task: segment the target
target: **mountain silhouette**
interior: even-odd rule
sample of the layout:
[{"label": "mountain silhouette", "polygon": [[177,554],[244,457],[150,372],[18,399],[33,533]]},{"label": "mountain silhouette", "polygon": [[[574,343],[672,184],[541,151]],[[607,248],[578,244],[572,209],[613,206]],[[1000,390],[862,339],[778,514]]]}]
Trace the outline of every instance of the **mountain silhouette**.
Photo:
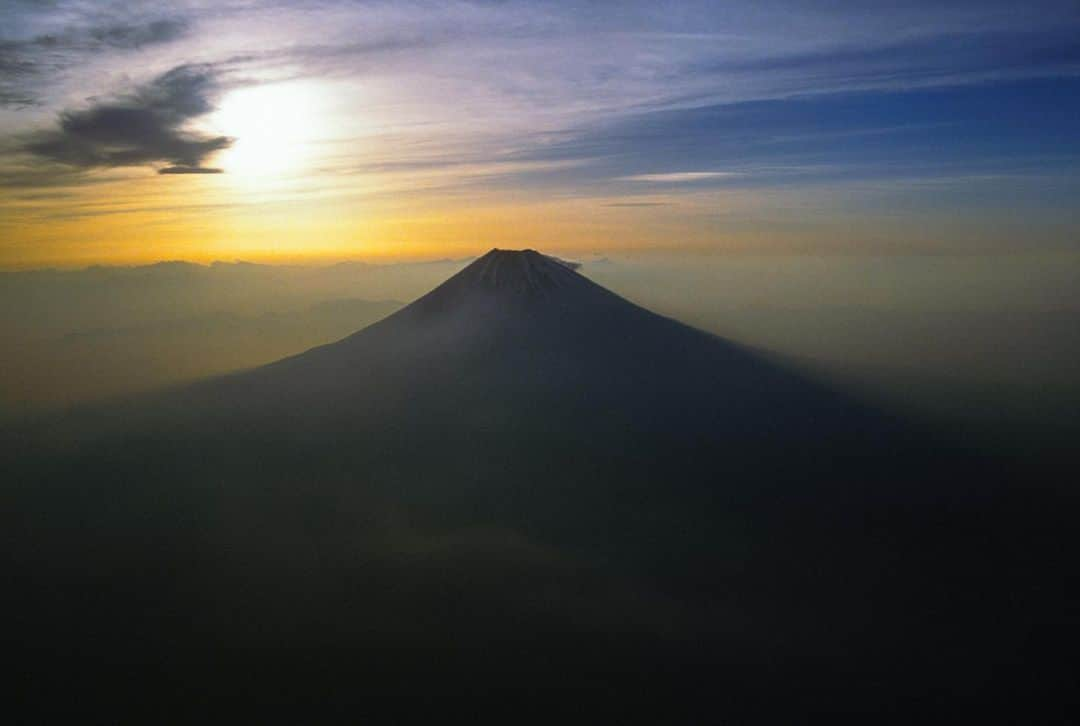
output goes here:
[{"label": "mountain silhouette", "polygon": [[[210,383],[205,390],[213,409],[226,414],[263,407],[286,409],[290,423],[308,416],[345,416],[354,422],[376,411],[422,424],[418,411],[452,417],[447,428],[457,430],[500,422],[521,426],[534,417],[573,416],[561,422],[572,430],[579,415],[597,425],[589,439],[606,430],[621,436],[633,430],[674,439],[686,435],[708,438],[710,446],[733,449],[738,441],[765,440],[770,448],[799,436],[799,448],[813,447],[813,441],[840,436],[860,444],[848,454],[855,459],[872,449],[901,447],[910,431],[903,425],[769,360],[766,356],[647,311],[588,280],[565,263],[533,251],[495,250],[486,254],[428,294],[385,319],[345,339],[266,366]],[[196,388],[184,392],[187,405]]]},{"label": "mountain silhouette", "polygon": [[[1007,470],[754,351],[643,309],[590,281],[569,263],[529,250],[492,250],[413,304],[344,339],[260,368],[83,413],[43,427],[48,446],[25,434],[5,463],[15,474],[5,518],[12,581],[20,584],[19,632],[48,633],[49,652],[79,653],[95,667],[164,662],[221,700],[256,691],[273,704],[318,702],[351,713],[381,697],[400,705],[419,693],[472,705],[511,693],[569,706],[590,695],[638,716],[647,704],[670,716],[829,713],[982,706],[1005,709],[1008,690],[1051,692],[1063,685],[1045,678],[1062,609],[1069,510],[1047,487],[1018,486]],[[152,671],[140,671],[143,692],[166,699]],[[19,653],[41,653],[41,642],[28,639]]]}]

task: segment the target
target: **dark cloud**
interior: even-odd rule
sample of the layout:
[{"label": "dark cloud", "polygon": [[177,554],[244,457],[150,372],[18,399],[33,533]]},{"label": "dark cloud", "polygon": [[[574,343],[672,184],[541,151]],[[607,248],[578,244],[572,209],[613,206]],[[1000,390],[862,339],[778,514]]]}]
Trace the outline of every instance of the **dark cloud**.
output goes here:
[{"label": "dark cloud", "polygon": [[35,100],[30,88],[25,87],[29,80],[40,72],[40,63],[25,57],[19,50],[18,44],[9,42],[0,42],[0,107],[23,107],[33,105]]},{"label": "dark cloud", "polygon": [[90,29],[88,35],[96,42],[106,46],[125,49],[137,49],[147,45],[170,42],[183,36],[188,31],[188,22],[182,19],[162,19],[139,25],[118,24]]},{"label": "dark cloud", "polygon": [[59,33],[42,34],[27,40],[6,42],[0,47],[11,53],[27,53],[36,49],[57,51],[68,50],[95,50],[107,47],[121,49],[138,49],[148,45],[170,42],[181,37],[188,31],[189,22],[180,18],[166,18],[143,23],[118,22],[83,28],[71,28]]},{"label": "dark cloud", "polygon": [[70,28],[61,32],[44,34],[26,39],[0,41],[0,106],[24,107],[35,104],[37,86],[42,78],[77,63],[88,54],[111,50],[130,51],[179,39],[189,31],[190,23],[182,18],[165,18],[146,22],[112,22],[81,28]]},{"label": "dark cloud", "polygon": [[[31,106],[35,105],[35,99],[30,95],[15,88],[7,87],[3,84],[0,84],[0,107],[6,106],[19,108]],[[1,68],[0,73],[4,73]]]},{"label": "dark cloud", "polygon": [[206,157],[232,144],[230,137],[204,135],[184,129],[186,123],[213,110],[212,98],[217,88],[214,67],[203,65],[184,65],[170,70],[129,95],[110,101],[98,103],[84,110],[71,110],[61,113],[57,128],[37,133],[25,146],[25,150],[41,158],[78,168],[137,166],[164,162],[172,170],[164,173],[215,173],[200,166]]}]

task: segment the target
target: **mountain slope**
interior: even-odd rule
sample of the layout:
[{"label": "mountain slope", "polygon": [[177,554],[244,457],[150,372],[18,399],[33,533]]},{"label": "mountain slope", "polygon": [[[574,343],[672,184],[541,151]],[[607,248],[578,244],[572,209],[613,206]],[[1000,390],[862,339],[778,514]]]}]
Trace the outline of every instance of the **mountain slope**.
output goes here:
[{"label": "mountain slope", "polygon": [[887,418],[778,366],[741,347],[644,310],[598,286],[561,263],[533,251],[492,251],[427,295],[398,312],[344,340],[211,385],[216,407],[291,404],[292,396],[308,396],[328,410],[355,417],[354,403],[363,408],[390,397],[432,407],[442,398],[455,416],[469,417],[492,405],[503,411],[513,408],[515,395],[545,400],[542,410],[521,409],[511,418],[527,419],[549,407],[569,406],[621,429],[627,425],[661,431],[693,431],[720,441],[724,432],[733,436],[768,437],[779,431],[819,438],[840,432],[862,438],[898,434],[902,427],[890,425]]},{"label": "mountain slope", "polygon": [[[297,442],[299,469],[308,458],[337,462],[364,478],[363,488],[407,507],[413,516],[448,526],[508,525],[540,542],[640,564],[645,557],[671,572],[676,557],[714,557],[716,548],[707,546],[718,518],[768,502],[771,520],[794,516],[798,507],[886,509],[896,498],[933,500],[942,496],[925,474],[943,478],[964,459],[907,425],[770,362],[759,354],[639,308],[539,252],[492,251],[415,303],[348,338],[265,367],[190,389],[175,400],[201,432],[232,442],[240,430],[257,441],[276,438]],[[169,409],[169,425],[184,417]]]}]

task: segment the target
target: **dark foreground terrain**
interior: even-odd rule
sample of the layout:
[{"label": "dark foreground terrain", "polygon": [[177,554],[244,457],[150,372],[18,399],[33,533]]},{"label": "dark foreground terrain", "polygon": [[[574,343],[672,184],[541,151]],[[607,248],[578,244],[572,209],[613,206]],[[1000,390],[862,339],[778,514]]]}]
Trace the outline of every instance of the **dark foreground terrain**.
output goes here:
[{"label": "dark foreground terrain", "polygon": [[1077,615],[1068,590],[1076,560],[1075,503],[1064,482],[967,451],[775,364],[767,357],[635,307],[553,259],[534,252],[492,251],[425,297],[350,338],[262,368],[157,395],[85,410],[5,434],[2,521],[6,654],[19,670],[8,701],[38,721],[63,709],[82,714],[81,721],[214,720],[236,706],[248,721],[431,716],[528,721],[555,711],[572,720],[600,708],[609,720],[655,717],[677,722],[806,721],[849,713],[899,721],[957,712],[1001,721],[1062,721],[1074,681],[1068,667]]}]

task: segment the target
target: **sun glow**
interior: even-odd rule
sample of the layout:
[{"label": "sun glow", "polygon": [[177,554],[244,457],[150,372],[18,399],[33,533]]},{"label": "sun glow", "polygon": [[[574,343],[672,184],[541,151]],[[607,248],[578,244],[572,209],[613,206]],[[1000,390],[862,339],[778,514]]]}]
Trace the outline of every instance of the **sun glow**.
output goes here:
[{"label": "sun glow", "polygon": [[216,161],[227,173],[246,181],[264,182],[291,176],[303,171],[313,155],[313,146],[320,132],[320,95],[311,83],[282,82],[241,89],[230,94],[223,101],[213,120],[214,129],[235,139],[232,146],[220,154]]}]

